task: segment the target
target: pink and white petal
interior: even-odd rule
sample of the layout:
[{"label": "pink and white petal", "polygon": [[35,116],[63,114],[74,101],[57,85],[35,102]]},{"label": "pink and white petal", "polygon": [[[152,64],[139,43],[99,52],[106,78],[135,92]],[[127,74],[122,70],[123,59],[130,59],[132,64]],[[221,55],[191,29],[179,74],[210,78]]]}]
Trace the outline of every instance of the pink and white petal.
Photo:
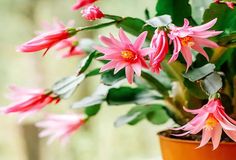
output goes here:
[{"label": "pink and white petal", "polygon": [[217,31],[211,30],[213,31],[208,31],[196,32],[190,35],[193,37],[206,38],[207,38],[216,36],[222,33],[222,31]]},{"label": "pink and white petal", "polygon": [[123,48],[124,46],[121,42],[116,39],[112,34],[110,34],[110,38],[114,44],[115,44],[119,47],[117,48]]},{"label": "pink and white petal", "polygon": [[220,46],[216,43],[210,40],[203,38],[198,38],[194,37],[195,42],[197,43],[201,46],[212,48],[216,48]]},{"label": "pink and white petal", "polygon": [[233,131],[224,129],[224,131],[232,140],[236,142],[236,131]]},{"label": "pink and white petal", "polygon": [[117,66],[117,61],[111,61],[109,62],[103,66],[100,70],[100,72],[102,72],[115,68],[116,64]]},{"label": "pink and white petal", "polygon": [[101,60],[117,60],[118,62],[118,60],[122,61],[123,59],[120,54],[119,52],[117,53],[115,53],[107,55],[102,56],[96,59]]},{"label": "pink and white petal", "polygon": [[155,49],[151,48],[144,48],[140,50],[141,56],[144,56],[142,57],[149,55],[154,52],[155,52]]},{"label": "pink and white petal", "polygon": [[124,32],[122,28],[119,30],[119,35],[121,42],[125,44],[126,45],[130,45],[131,43],[131,42]]},{"label": "pink and white petal", "polygon": [[192,54],[189,47],[182,47],[181,50],[183,56],[187,64],[186,72],[188,70],[192,63]]},{"label": "pink and white petal", "polygon": [[128,67],[127,65],[125,69],[126,77],[127,79],[130,84],[134,83],[133,82],[134,71],[133,70],[131,66],[129,64]]},{"label": "pink and white petal", "polygon": [[146,31],[144,32],[142,32],[137,38],[134,44],[134,46],[136,49],[140,49],[145,41],[146,37],[148,32]]},{"label": "pink and white petal", "polygon": [[46,129],[42,131],[41,131],[38,136],[40,138],[46,137],[54,134],[55,132],[55,130],[51,129]]},{"label": "pink and white petal", "polygon": [[229,8],[234,9],[234,5],[236,5],[232,2],[227,1],[225,2],[226,4]]},{"label": "pink and white petal", "polygon": [[113,41],[109,38],[105,36],[99,36],[99,39],[105,44],[110,47],[118,48],[117,47],[117,45],[113,43]]},{"label": "pink and white petal", "polygon": [[193,124],[193,129],[191,130],[191,134],[196,134],[200,132],[204,127],[205,126],[205,122],[208,116],[208,113],[205,114],[200,117],[200,118],[198,123]]},{"label": "pink and white petal", "polygon": [[222,132],[222,128],[218,123],[218,125],[214,127],[213,131],[212,136],[213,150],[215,150],[219,145],[221,138]]},{"label": "pink and white petal", "polygon": [[202,108],[198,109],[189,109],[185,107],[182,108],[187,112],[194,114],[200,114],[198,113],[202,112]]},{"label": "pink and white petal", "polygon": [[199,26],[193,27],[190,28],[191,31],[194,31],[199,32],[204,31],[209,29],[213,26],[214,26],[217,21],[217,18],[216,18],[212,20],[207,23],[204,24]]},{"label": "pink and white petal", "polygon": [[188,19],[184,18],[184,24],[182,28],[186,28],[189,27],[189,23]]},{"label": "pink and white petal", "polygon": [[117,62],[117,64],[114,71],[114,74],[118,73],[119,71],[128,65],[128,63],[124,62]]},{"label": "pink and white petal", "polygon": [[107,55],[115,53],[118,51],[115,49],[102,47],[100,46],[94,46],[94,50],[95,49],[104,54],[109,54]]},{"label": "pink and white petal", "polygon": [[191,48],[195,50],[201,54],[209,61],[209,59],[208,55],[202,47],[201,49],[201,46],[197,43],[195,43]]},{"label": "pink and white petal", "polygon": [[222,112],[215,112],[214,115],[217,120],[218,120],[222,127],[223,128],[227,130],[232,130],[236,131],[236,125],[232,124],[225,116],[220,113]]},{"label": "pink and white petal", "polygon": [[59,130],[59,132],[56,132],[48,139],[47,144],[49,145],[53,143],[51,142],[53,142],[57,139],[63,138],[62,137],[61,138],[62,134]]},{"label": "pink and white petal", "polygon": [[141,76],[141,73],[142,67],[139,63],[135,63],[131,65],[133,69],[137,76]]},{"label": "pink and white petal", "polygon": [[236,121],[230,117],[225,113],[223,109],[220,109],[219,111],[221,114],[223,116],[229,120],[229,121],[235,125],[236,125]]},{"label": "pink and white petal", "polygon": [[212,130],[203,129],[202,137],[201,142],[199,146],[196,148],[200,148],[207,144],[210,139],[211,139],[212,135]]},{"label": "pink and white petal", "polygon": [[185,132],[181,134],[171,134],[171,135],[179,137],[185,136],[189,134],[191,132],[189,131],[187,132]]},{"label": "pink and white petal", "polygon": [[168,63],[174,62],[178,57],[180,51],[182,46],[181,45],[180,40],[177,38],[173,40],[174,44],[174,49],[173,54],[171,58]]}]

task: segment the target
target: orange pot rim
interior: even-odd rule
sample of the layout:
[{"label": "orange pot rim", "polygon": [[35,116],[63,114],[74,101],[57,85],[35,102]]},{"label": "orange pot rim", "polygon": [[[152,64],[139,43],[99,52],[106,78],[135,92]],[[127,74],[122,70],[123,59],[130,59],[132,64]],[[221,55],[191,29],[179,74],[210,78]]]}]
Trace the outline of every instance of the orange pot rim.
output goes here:
[{"label": "orange pot rim", "polygon": [[[158,136],[162,139],[174,142],[187,143],[195,144],[199,144],[200,142],[200,141],[186,140],[174,138],[172,138],[161,135],[158,133]],[[229,142],[224,141],[220,142],[221,144],[230,145],[235,145],[236,143],[234,142]],[[208,144],[212,144],[212,142],[208,142]]]}]

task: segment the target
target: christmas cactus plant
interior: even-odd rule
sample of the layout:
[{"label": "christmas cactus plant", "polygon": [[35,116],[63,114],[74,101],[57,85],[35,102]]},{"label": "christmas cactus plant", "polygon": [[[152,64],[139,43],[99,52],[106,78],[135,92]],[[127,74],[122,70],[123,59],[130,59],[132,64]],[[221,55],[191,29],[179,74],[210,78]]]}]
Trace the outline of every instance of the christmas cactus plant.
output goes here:
[{"label": "christmas cactus plant", "polygon": [[[39,136],[50,136],[49,143],[55,139],[60,139],[64,142],[75,132],[102,109],[102,104],[121,106],[126,104],[133,105],[126,115],[122,115],[113,123],[118,127],[125,124],[134,125],[145,119],[156,125],[166,123],[170,118],[174,121],[176,127],[172,126],[169,136],[177,138],[184,138],[190,135],[201,136],[200,147],[206,145],[210,139],[215,150],[225,137],[236,142],[236,123],[235,119],[236,105],[236,17],[235,0],[214,0],[204,12],[201,25],[192,18],[191,7],[188,0],[158,0],[156,6],[156,15],[151,16],[148,10],[144,12],[146,16],[145,20],[133,17],[122,17],[115,15],[103,13],[101,9],[96,4],[97,0],[79,0],[72,8],[75,11],[81,10],[82,17],[89,21],[100,19],[107,21],[83,27],[75,27],[71,24],[65,25],[59,21],[52,27],[46,27],[47,31],[40,33],[34,38],[18,47],[17,52],[30,52],[43,51],[44,56],[52,49],[60,50],[68,49],[61,57],[66,58],[73,56],[81,56],[80,65],[71,76],[63,78],[47,89],[29,89],[12,86],[9,97],[14,102],[1,110],[6,114],[15,113],[20,115],[20,120],[37,113],[51,103],[57,104],[64,99],[70,98],[79,85],[91,77],[96,76],[100,78],[100,84],[91,96],[79,100],[71,105],[76,111],[80,109],[80,113],[59,115],[55,114],[45,116],[44,120],[40,121],[36,125],[43,129]],[[95,44],[88,50],[84,50],[79,46],[80,41],[76,37],[77,33],[89,30],[95,30],[113,25],[117,27],[117,32],[99,36],[100,43]],[[130,35],[137,37],[131,41]],[[89,67],[94,66],[96,60],[96,69]]]}]

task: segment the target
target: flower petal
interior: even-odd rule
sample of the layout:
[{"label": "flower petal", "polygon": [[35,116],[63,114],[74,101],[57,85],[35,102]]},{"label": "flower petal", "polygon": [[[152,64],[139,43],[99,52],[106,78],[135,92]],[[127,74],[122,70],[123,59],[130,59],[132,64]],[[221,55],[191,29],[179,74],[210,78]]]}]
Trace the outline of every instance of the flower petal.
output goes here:
[{"label": "flower petal", "polygon": [[221,138],[222,132],[222,128],[218,123],[218,125],[214,127],[213,131],[212,136],[213,150],[215,150],[219,145]]},{"label": "flower petal", "polygon": [[212,136],[212,130],[203,129],[202,139],[200,145],[196,148],[204,147],[202,146],[206,145]]},{"label": "flower petal", "polygon": [[121,42],[127,44],[125,45],[130,45],[131,43],[131,42],[127,36],[125,34],[122,28],[119,30],[119,35]]},{"label": "flower petal", "polygon": [[134,44],[134,46],[136,49],[140,49],[145,41],[146,37],[148,32],[146,31],[144,32],[142,32],[137,38]]},{"label": "flower petal", "polygon": [[193,26],[190,30],[198,32],[204,31],[209,29],[213,26],[214,26],[217,21],[217,18],[216,18],[212,20],[207,23],[204,24],[199,26],[194,27]]},{"label": "flower petal", "polygon": [[133,66],[132,67],[134,71],[137,75],[137,76],[141,76],[141,72],[142,68],[140,64],[136,63],[135,63],[131,65]]},{"label": "flower petal", "polygon": [[115,68],[116,64],[117,66],[117,61],[111,61],[109,62],[103,66],[100,70],[100,72],[102,72]]},{"label": "flower petal", "polygon": [[196,42],[197,43],[201,46],[212,48],[216,48],[219,47],[218,44],[210,40],[203,38],[198,38],[194,37],[194,39]]},{"label": "flower petal", "polygon": [[190,48],[192,48],[201,54],[209,61],[209,58],[207,54],[204,49],[202,49],[200,45],[197,43],[196,43]]},{"label": "flower petal", "polygon": [[183,56],[187,64],[187,67],[186,72],[191,65],[192,63],[192,54],[189,47],[182,47],[181,50]]},{"label": "flower petal", "polygon": [[130,84],[134,83],[133,82],[133,78],[134,72],[131,66],[127,65],[129,66],[126,66],[125,70],[126,76],[127,79]]}]

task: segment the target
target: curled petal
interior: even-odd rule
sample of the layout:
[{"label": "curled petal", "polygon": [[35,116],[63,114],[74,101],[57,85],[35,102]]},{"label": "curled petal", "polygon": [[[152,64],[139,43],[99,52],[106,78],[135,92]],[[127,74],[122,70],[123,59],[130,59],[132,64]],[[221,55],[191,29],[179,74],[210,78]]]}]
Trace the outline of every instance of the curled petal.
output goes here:
[{"label": "curled petal", "polygon": [[217,21],[217,18],[216,18],[212,20],[207,23],[204,24],[199,26],[194,27],[193,26],[190,30],[199,32],[207,30],[214,26]]}]

